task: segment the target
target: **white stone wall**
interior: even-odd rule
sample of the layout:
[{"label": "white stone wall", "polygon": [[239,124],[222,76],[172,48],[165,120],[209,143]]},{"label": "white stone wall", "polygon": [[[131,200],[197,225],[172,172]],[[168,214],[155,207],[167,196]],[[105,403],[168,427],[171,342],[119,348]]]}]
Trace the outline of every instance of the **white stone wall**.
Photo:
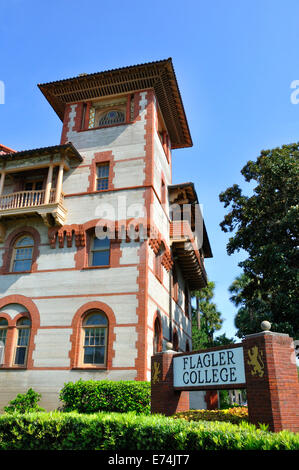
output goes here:
[{"label": "white stone wall", "polygon": [[[55,249],[49,248],[48,229],[37,216],[26,219],[15,219],[7,224],[7,236],[17,228],[25,226],[33,227],[39,232],[41,240],[37,262],[37,272],[29,274],[11,274],[1,276],[0,296],[23,295],[31,299],[35,303],[40,315],[40,327],[34,339],[35,347],[33,353],[34,369],[17,371],[9,370],[0,370],[0,409],[19,393],[26,392],[30,387],[43,394],[41,405],[51,410],[58,406],[58,394],[64,383],[82,378],[88,379],[135,380],[137,372],[133,370],[137,356],[138,293],[139,257],[140,243],[123,241],[120,245],[121,254],[119,267],[76,271],[74,255],[78,252],[73,241],[73,247],[58,248],[58,242]],[[69,171],[64,172],[63,190],[66,195],[86,193],[90,185],[90,166],[97,153],[112,150],[114,162],[112,183],[115,189],[143,186],[145,179],[145,118],[147,101],[146,92],[142,94],[141,111],[141,119],[134,124],[78,133],[73,131],[77,106],[72,104],[67,141],[71,141],[85,159],[80,165],[73,164]],[[114,331],[112,370],[106,371],[83,371],[67,370],[70,366],[72,323],[75,314],[82,306],[91,301],[99,301],[111,308],[115,316],[116,324]],[[144,208],[144,189],[137,189],[65,197],[64,204],[68,212],[66,225],[81,224],[103,216],[102,209],[109,207],[114,210],[116,220],[126,218],[127,212],[119,214],[118,195],[125,200],[125,208],[134,212],[140,207]],[[13,317],[16,315],[15,307],[10,306],[1,309]],[[0,244],[0,266],[1,268],[4,243]],[[6,183],[5,192],[11,192],[12,186]],[[145,215],[139,209],[138,217]]]},{"label": "white stone wall", "polygon": [[[39,369],[27,370],[0,370],[0,409],[19,393],[26,392],[30,386],[44,396],[40,405],[52,410],[58,406],[58,393],[65,382],[87,379],[135,380],[137,372],[133,369],[137,358],[138,322],[137,314],[139,286],[138,282],[140,257],[140,243],[121,242],[120,266],[112,268],[75,270],[76,247],[69,247],[50,249],[48,237],[48,229],[37,216],[25,219],[16,219],[6,223],[8,236],[17,228],[26,225],[39,231],[41,241],[37,262],[38,272],[27,274],[12,274],[0,276],[0,297],[17,294],[31,298],[40,313],[40,328],[35,337],[35,348],[33,352],[34,367]],[[145,183],[146,154],[145,139],[147,92],[142,92],[140,106],[140,120],[132,124],[78,132],[73,131],[78,105],[72,105],[68,127],[67,138],[78,150],[84,159],[81,164],[72,163],[70,170],[64,172],[63,191],[66,196],[64,203],[67,210],[67,225],[84,223],[99,217],[121,219],[128,217],[142,217],[145,198],[145,191],[142,187]],[[111,308],[116,318],[115,337],[113,348],[115,352],[112,363],[116,370],[102,371],[69,371],[72,327],[72,320],[79,308],[91,301],[101,301]],[[164,337],[169,338],[169,275],[163,267],[163,287],[157,280],[152,271],[148,271],[148,327],[146,351],[148,370],[152,353],[153,335],[153,318],[158,308],[162,319]],[[90,165],[98,152],[113,151],[113,187],[121,191],[86,194],[90,185]],[[161,199],[161,177],[163,172],[166,186],[171,183],[171,170],[157,134],[154,135],[154,187]],[[153,220],[164,239],[169,243],[169,220],[158,199],[154,195]],[[173,303],[173,314],[175,321],[182,325],[180,345],[184,343],[185,331],[190,332],[191,328],[181,310]],[[127,213],[119,212],[120,197],[125,202]],[[149,248],[149,265],[153,268],[153,251]],[[1,268],[4,243],[0,244],[0,264]],[[15,307],[3,308],[7,314],[11,310],[12,317]],[[11,186],[6,182],[5,192],[11,192]],[[102,210],[106,208],[109,214],[105,217]],[[135,189],[121,189],[130,187]]]},{"label": "white stone wall", "polygon": [[29,388],[32,388],[43,395],[39,405],[49,410],[54,410],[63,404],[59,400],[59,392],[66,382],[74,382],[80,379],[87,380],[134,380],[136,377],[136,370],[115,370],[105,371],[99,370],[95,371],[57,370],[23,370],[18,371],[10,370],[2,370],[0,373],[0,412],[2,412],[3,407],[7,405],[9,401],[16,397],[16,393],[26,393]]},{"label": "white stone wall", "polygon": [[[154,317],[157,311],[159,311],[162,321],[163,336],[168,339],[170,337],[169,328],[169,274],[163,267],[163,288],[161,288],[161,284],[153,272],[153,261],[155,256],[153,250],[149,249],[149,262],[148,285],[148,292],[149,296],[148,303],[148,326],[153,329],[154,321]],[[191,349],[192,347],[191,335],[192,326],[191,322],[187,317],[184,312],[185,299],[184,294],[184,280],[179,268],[177,266],[178,287],[178,300],[177,304],[171,297],[173,326],[177,329],[179,340],[179,346],[180,350],[185,351],[186,342],[187,340]],[[163,348],[165,346],[166,340],[164,340]]]}]

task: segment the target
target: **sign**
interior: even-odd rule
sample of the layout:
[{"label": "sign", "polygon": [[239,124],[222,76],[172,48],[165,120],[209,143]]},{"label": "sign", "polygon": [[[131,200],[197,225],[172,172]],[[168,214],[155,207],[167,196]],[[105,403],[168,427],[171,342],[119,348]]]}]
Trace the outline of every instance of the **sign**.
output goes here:
[{"label": "sign", "polygon": [[222,386],[238,386],[245,385],[246,381],[245,376],[243,346],[231,348],[214,350],[185,355],[175,356],[173,360],[173,385],[175,388],[196,389],[204,389],[216,387],[225,388]]}]

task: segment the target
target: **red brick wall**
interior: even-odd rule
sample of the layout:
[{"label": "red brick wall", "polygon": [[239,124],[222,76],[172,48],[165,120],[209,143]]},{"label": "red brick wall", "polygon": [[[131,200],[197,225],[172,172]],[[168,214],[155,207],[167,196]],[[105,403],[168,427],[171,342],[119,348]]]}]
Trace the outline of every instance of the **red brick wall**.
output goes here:
[{"label": "red brick wall", "polygon": [[[276,432],[285,429],[297,432],[299,431],[299,386],[292,339],[287,335],[276,333],[266,332],[247,336],[243,342],[244,348],[244,355],[249,419],[253,424],[264,423],[269,424],[269,430]],[[254,353],[258,350],[258,359]]]},{"label": "red brick wall", "polygon": [[176,354],[169,352],[165,352],[163,353],[159,353],[152,357],[151,372],[151,413],[160,413],[169,416],[180,411],[189,410],[189,391],[174,391],[173,386],[173,356]]}]

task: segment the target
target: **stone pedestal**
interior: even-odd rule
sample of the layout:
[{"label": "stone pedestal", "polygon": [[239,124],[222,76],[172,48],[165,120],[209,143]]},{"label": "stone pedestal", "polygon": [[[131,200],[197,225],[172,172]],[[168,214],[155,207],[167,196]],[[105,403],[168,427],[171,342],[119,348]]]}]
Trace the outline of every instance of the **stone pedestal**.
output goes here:
[{"label": "stone pedestal", "polygon": [[162,352],[152,356],[151,363],[151,413],[160,413],[169,416],[181,411],[189,410],[189,391],[175,391],[173,388],[173,357],[177,354],[173,351],[168,351],[166,352]]}]

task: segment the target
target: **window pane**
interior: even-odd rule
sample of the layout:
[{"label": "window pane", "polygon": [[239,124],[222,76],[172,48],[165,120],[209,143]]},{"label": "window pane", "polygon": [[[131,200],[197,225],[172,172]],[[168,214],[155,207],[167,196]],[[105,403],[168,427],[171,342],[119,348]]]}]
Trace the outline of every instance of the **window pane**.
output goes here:
[{"label": "window pane", "polygon": [[109,164],[104,164],[106,165],[98,165],[97,167],[98,173],[98,177],[100,178],[104,178],[109,176]]},{"label": "window pane", "polygon": [[19,248],[16,250],[15,259],[16,260],[31,260],[32,256],[32,248]]},{"label": "window pane", "polygon": [[18,336],[18,341],[17,345],[20,346],[26,346],[28,345],[29,333],[30,332],[29,328],[24,328],[26,329],[21,328],[23,329],[19,329]]},{"label": "window pane", "polygon": [[31,268],[31,260],[24,260],[19,261],[15,261],[13,267],[13,272],[18,272],[29,271]]},{"label": "window pane", "polygon": [[17,322],[17,325],[21,325],[25,326],[23,325],[30,326],[31,324],[31,323],[30,319],[26,317],[24,317],[20,318]]},{"label": "window pane", "polygon": [[93,347],[85,347],[84,350],[84,363],[92,364],[93,362]]},{"label": "window pane", "polygon": [[110,245],[110,241],[109,238],[99,239],[101,238],[94,237],[93,242],[93,249],[96,250],[102,249],[105,250],[109,249]]},{"label": "window pane", "polygon": [[7,330],[5,329],[0,329],[0,347],[5,345],[6,340]]},{"label": "window pane", "polygon": [[100,251],[98,252],[93,252],[92,262],[92,266],[108,266],[109,264],[109,251]]},{"label": "window pane", "polygon": [[83,324],[86,325],[107,325],[107,316],[106,318],[105,314],[99,313],[94,313],[96,314],[87,315],[89,316],[85,319]]},{"label": "window pane", "polygon": [[3,318],[0,318],[0,326],[4,326],[8,325],[8,323],[7,319]]},{"label": "window pane", "polygon": [[116,110],[112,110],[110,111],[109,111],[100,118],[99,122],[99,126],[103,125],[107,125],[112,124],[124,122],[125,118],[125,116],[123,112]]},{"label": "window pane", "polygon": [[33,246],[34,244],[32,237],[27,236],[19,239],[16,244],[17,247],[26,246]]},{"label": "window pane", "polygon": [[104,364],[105,354],[105,347],[99,346],[92,347],[90,346],[84,348],[84,363],[87,364]]},{"label": "window pane", "polygon": [[104,364],[105,354],[105,348],[103,347],[97,347],[93,349],[95,349],[94,358],[94,363],[97,364]]},{"label": "window pane", "polygon": [[108,178],[104,178],[106,179],[98,179],[97,182],[97,188],[98,192],[100,190],[104,190],[108,189]]},{"label": "window pane", "polygon": [[20,365],[24,365],[25,363],[26,349],[28,348],[24,347],[17,347],[15,360],[15,364]]}]

